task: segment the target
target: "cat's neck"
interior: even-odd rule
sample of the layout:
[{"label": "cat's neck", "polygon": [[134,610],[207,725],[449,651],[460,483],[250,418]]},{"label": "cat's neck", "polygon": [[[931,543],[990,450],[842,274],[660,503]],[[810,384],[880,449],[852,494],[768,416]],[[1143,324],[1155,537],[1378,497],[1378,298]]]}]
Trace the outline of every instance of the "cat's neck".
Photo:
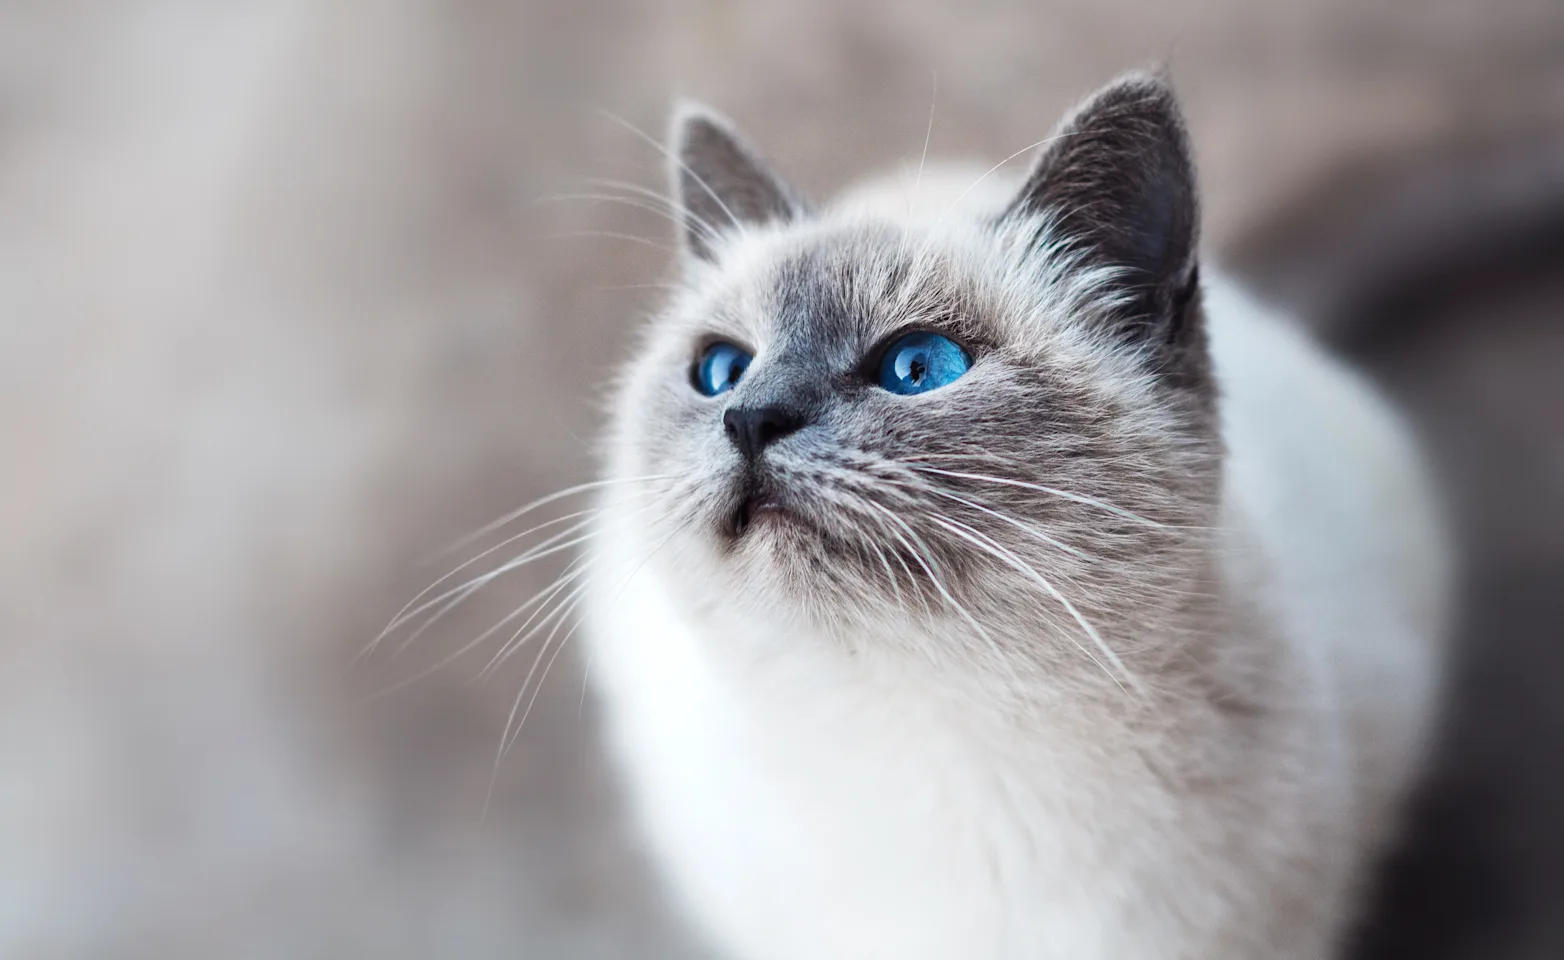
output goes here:
[{"label": "cat's neck", "polygon": [[[1259,623],[1246,601],[1236,600],[1214,556],[1210,576],[1190,584],[1187,594],[1133,621],[1096,622],[1100,646],[1074,622],[1039,607],[1027,628],[1021,615],[1003,618],[1015,626],[990,626],[979,636],[972,623],[957,616],[895,623],[878,629],[838,623],[778,622],[713,603],[691,619],[697,650],[716,680],[738,693],[735,703],[797,719],[801,710],[815,709],[827,725],[872,703],[898,703],[951,730],[967,730],[980,739],[1020,725],[1099,738],[1108,730],[1166,726],[1169,711],[1189,712],[1199,704],[1254,705],[1262,698],[1252,684],[1270,673],[1263,662],[1278,651],[1245,625]],[[984,655],[987,647],[1024,646],[1039,653],[1026,674],[1017,673],[1014,657]]]}]

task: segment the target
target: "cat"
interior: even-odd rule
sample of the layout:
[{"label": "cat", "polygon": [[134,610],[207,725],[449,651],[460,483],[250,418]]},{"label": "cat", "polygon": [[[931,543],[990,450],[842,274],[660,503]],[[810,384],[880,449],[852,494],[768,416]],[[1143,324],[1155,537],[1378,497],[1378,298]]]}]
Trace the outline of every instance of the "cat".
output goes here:
[{"label": "cat", "polygon": [[702,106],[682,105],[673,119],[673,190],[681,217],[681,281],[616,385],[584,608],[592,676],[638,826],[677,903],[718,955],[743,960],[1066,958],[1073,960],[1321,960],[1340,952],[1368,864],[1391,836],[1438,710],[1452,562],[1436,494],[1408,430],[1372,389],[1280,317],[1198,261],[1198,195],[1186,128],[1167,79],[1137,72],[1105,86],[1064,120],[1023,179],[952,167],[868,182],[817,208],[782,181],[728,121]]}]

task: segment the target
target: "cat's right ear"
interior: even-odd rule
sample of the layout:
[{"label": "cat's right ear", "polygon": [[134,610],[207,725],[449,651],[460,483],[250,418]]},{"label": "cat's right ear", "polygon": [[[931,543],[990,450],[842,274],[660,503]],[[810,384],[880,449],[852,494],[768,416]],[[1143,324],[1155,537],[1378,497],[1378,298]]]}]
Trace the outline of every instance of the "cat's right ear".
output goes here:
[{"label": "cat's right ear", "polygon": [[749,226],[795,219],[805,211],[802,202],[725,118],[706,107],[692,102],[681,102],[672,117],[671,150],[673,190],[681,220],[681,244],[687,254],[708,261],[715,260],[715,249],[725,235]]},{"label": "cat's right ear", "polygon": [[1123,299],[1116,331],[1126,341],[1160,352],[1169,362],[1194,369],[1204,365],[1203,335],[1198,308],[1198,207],[1192,155],[1176,97],[1164,76],[1137,72],[1121,78],[1088,99],[1056,130],[1005,218],[1050,224],[1056,236],[1093,265],[1117,269],[1119,276],[1110,284]]}]

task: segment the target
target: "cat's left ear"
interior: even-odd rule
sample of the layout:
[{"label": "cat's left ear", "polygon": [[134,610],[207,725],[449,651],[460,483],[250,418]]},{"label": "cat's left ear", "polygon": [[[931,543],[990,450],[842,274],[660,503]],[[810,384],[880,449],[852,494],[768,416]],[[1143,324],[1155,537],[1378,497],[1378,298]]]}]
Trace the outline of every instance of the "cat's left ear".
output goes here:
[{"label": "cat's left ear", "polygon": [[1005,221],[1047,224],[1051,238],[1084,255],[1089,265],[1118,268],[1117,292],[1127,298],[1115,332],[1127,340],[1159,352],[1178,353],[1181,340],[1199,341],[1196,301],[1198,212],[1195,179],[1187,135],[1173,91],[1161,76],[1135,73],[1117,80],[1090,98],[1061,124],[1033,168],[1021,192],[1005,214]]},{"label": "cat's left ear", "polygon": [[715,259],[715,249],[725,235],[752,225],[793,220],[803,214],[804,204],[725,118],[702,105],[686,101],[677,106],[672,121],[673,190],[680,212],[682,246],[687,253],[708,261]]}]

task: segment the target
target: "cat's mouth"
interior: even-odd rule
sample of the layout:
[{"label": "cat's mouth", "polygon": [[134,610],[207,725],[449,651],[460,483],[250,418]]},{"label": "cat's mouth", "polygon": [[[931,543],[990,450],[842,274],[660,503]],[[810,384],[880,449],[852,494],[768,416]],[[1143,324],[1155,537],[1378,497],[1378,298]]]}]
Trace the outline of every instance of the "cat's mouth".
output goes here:
[{"label": "cat's mouth", "polygon": [[756,488],[746,492],[729,518],[728,533],[736,539],[745,535],[750,529],[758,524],[774,522],[786,522],[794,517],[773,493],[767,490]]},{"label": "cat's mouth", "polygon": [[750,472],[740,478],[725,514],[719,514],[719,530],[726,549],[744,552],[757,548],[776,559],[808,557],[818,573],[825,571],[817,564],[863,555],[858,547],[845,540],[813,511],[807,490],[792,490],[764,472]]},{"label": "cat's mouth", "polygon": [[756,527],[779,523],[798,522],[798,514],[788,506],[786,499],[774,485],[763,478],[752,475],[745,480],[737,503],[728,517],[726,532],[733,539],[741,538]]}]

